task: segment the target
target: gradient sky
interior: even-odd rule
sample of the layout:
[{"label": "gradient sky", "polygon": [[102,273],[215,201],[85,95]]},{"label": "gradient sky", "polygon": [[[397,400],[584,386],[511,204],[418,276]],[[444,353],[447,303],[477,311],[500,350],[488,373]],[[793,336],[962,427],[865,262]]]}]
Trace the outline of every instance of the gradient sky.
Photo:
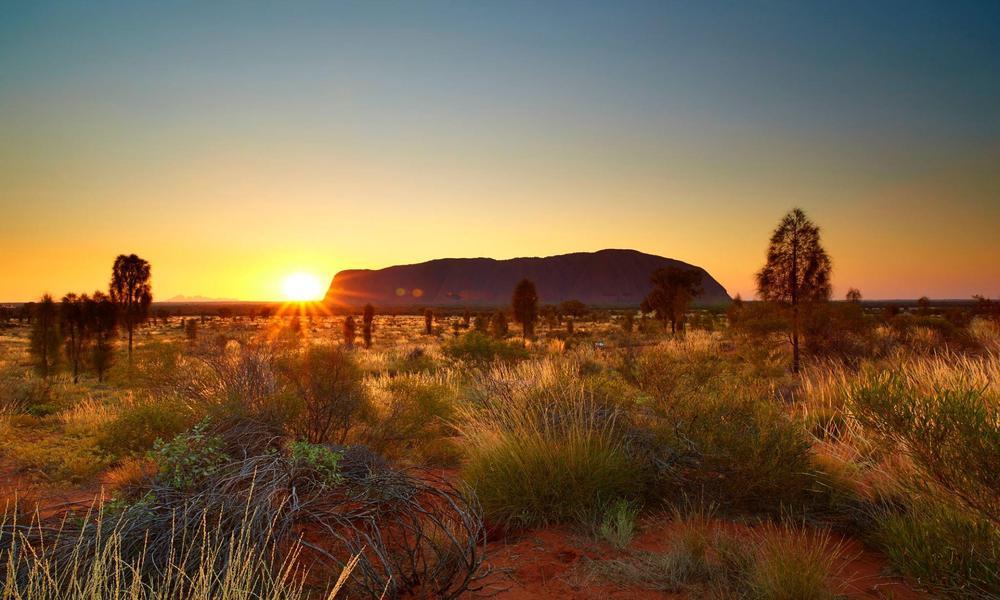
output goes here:
[{"label": "gradient sky", "polygon": [[284,275],[309,271],[327,279],[342,268],[373,268],[448,256],[528,257],[619,246],[669,256],[706,267],[730,292],[750,297],[771,230],[786,210],[801,205],[820,226],[833,261],[836,296],[855,285],[869,298],[1000,296],[1000,3],[863,1],[813,2],[356,2],[4,2],[0,7],[0,300],[13,301],[106,287],[115,254],[135,252],[151,261],[156,298],[179,294],[278,300]]}]

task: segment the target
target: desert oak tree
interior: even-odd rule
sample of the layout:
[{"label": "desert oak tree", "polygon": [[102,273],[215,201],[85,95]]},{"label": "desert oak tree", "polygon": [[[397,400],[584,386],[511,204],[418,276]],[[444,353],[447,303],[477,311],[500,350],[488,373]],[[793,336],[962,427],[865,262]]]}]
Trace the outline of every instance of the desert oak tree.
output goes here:
[{"label": "desert oak tree", "polygon": [[695,297],[700,293],[702,277],[701,272],[695,269],[686,269],[673,266],[669,266],[656,270],[651,276],[650,281],[652,289],[643,302],[643,312],[655,311],[656,315],[665,323],[670,322],[672,334],[683,329],[684,316]]},{"label": "desert oak tree", "polygon": [[522,279],[515,288],[512,298],[512,307],[515,321],[522,325],[523,337],[525,339],[533,337],[535,324],[538,313],[538,296],[534,283],[527,279]]},{"label": "desert oak tree", "polygon": [[110,287],[110,297],[117,307],[121,323],[126,327],[128,338],[128,355],[131,362],[133,344],[133,333],[136,326],[146,321],[149,315],[149,307],[152,301],[151,285],[150,280],[151,271],[150,263],[134,254],[129,255],[119,255],[114,262],[113,271]]},{"label": "desert oak tree", "polygon": [[801,209],[796,208],[786,214],[772,234],[769,245],[766,264],[756,275],[758,293],[762,300],[775,303],[791,310],[793,362],[791,371],[798,372],[800,363],[799,338],[801,306],[828,300],[831,294],[830,276],[831,262],[820,241],[820,230]]}]

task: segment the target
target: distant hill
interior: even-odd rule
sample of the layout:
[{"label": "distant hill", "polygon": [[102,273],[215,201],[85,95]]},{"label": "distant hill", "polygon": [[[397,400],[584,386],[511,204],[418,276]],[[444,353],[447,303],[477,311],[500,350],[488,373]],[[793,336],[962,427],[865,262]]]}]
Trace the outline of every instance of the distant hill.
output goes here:
[{"label": "distant hill", "polygon": [[198,295],[192,296],[177,295],[165,300],[157,300],[158,302],[169,303],[202,303],[225,302],[238,302],[237,300],[228,298],[211,298]]},{"label": "distant hill", "polygon": [[672,259],[631,250],[608,249],[595,252],[574,253],[548,257],[517,258],[505,260],[485,258],[455,258],[439,259],[417,264],[394,266],[376,270],[345,270],[336,274],[326,295],[326,303],[338,305],[359,306],[368,302],[385,307],[418,306],[500,306],[509,304],[513,289],[520,279],[526,277],[536,284],[541,304],[553,304],[573,299],[595,306],[619,307],[638,306],[650,289],[649,279],[652,272],[668,265],[697,270],[702,273],[702,292],[696,301],[705,305],[728,303],[730,298],[725,289],[702,268]]}]

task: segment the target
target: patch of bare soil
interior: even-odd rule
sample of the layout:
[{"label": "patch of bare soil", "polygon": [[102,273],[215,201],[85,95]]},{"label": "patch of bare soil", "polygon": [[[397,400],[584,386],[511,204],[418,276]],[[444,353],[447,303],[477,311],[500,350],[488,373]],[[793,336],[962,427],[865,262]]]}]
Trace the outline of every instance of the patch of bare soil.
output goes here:
[{"label": "patch of bare soil", "polygon": [[[609,545],[563,529],[547,529],[514,534],[487,544],[488,561],[496,572],[487,579],[487,588],[472,598],[491,594],[503,600],[521,600],[551,598],[566,598],[599,600],[618,599],[643,600],[649,598],[691,598],[687,593],[668,593],[638,588],[623,588],[602,579],[590,566],[593,561],[628,558],[631,552],[668,552],[678,525],[665,518],[652,518],[643,523],[643,529],[626,550],[618,551]],[[861,600],[880,599],[905,600],[922,600],[930,597],[916,591],[900,578],[889,575],[885,558],[854,539],[840,536],[833,538],[841,550],[834,583],[846,598]],[[718,520],[714,525],[738,536],[750,536],[751,530],[748,526]]]},{"label": "patch of bare soil", "polygon": [[59,515],[69,511],[79,512],[87,510],[108,498],[102,477],[88,485],[76,487],[61,487],[48,484],[39,478],[25,472],[7,459],[1,459],[0,464],[0,507],[12,506],[16,503],[22,513],[37,511],[39,517],[46,518]]}]

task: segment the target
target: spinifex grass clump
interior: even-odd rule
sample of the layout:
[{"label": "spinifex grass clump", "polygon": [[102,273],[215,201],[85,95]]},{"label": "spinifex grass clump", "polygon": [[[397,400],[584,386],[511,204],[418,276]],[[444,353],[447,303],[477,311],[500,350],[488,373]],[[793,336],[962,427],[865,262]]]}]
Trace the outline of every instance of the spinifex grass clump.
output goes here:
[{"label": "spinifex grass clump", "polygon": [[575,363],[548,361],[514,367],[497,367],[480,374],[471,391],[470,403],[464,409],[461,428],[466,441],[469,460],[463,474],[476,490],[489,518],[507,527],[531,527],[591,519],[596,509],[617,499],[638,496],[644,483],[629,455],[619,412],[588,393],[577,377]]},{"label": "spinifex grass clump", "polygon": [[640,507],[636,504],[623,499],[619,499],[609,506],[605,511],[597,530],[601,537],[616,548],[621,549],[625,548],[635,535],[636,527],[636,521]]},{"label": "spinifex grass clump", "polygon": [[[132,485],[131,499],[114,503],[105,508],[96,521],[117,523],[112,539],[115,562],[130,569],[125,580],[132,576],[143,585],[160,586],[164,572],[183,579],[225,579],[234,564],[226,558],[247,548],[279,566],[288,547],[298,549],[311,566],[309,583],[329,583],[357,556],[352,575],[344,584],[352,597],[395,598],[415,591],[430,597],[454,598],[466,591],[481,575],[483,529],[477,501],[429,473],[416,477],[388,467],[380,458],[361,447],[340,448],[299,441],[287,444],[246,422],[206,423],[159,447],[155,456],[159,471],[140,485]],[[77,563],[89,569],[105,568],[94,563],[105,559],[105,541],[94,522],[71,519],[55,523],[43,522],[30,531],[12,523],[0,530],[0,550],[15,556],[30,543],[32,548],[45,546],[58,575],[59,588],[78,585],[74,575],[63,570]],[[0,563],[0,576],[31,584],[22,562]],[[52,531],[62,531],[62,539],[79,541],[52,545]],[[220,597],[214,589],[207,596]],[[184,594],[169,597],[198,597]]]},{"label": "spinifex grass clump", "polygon": [[842,549],[827,531],[803,529],[789,524],[768,524],[740,535],[721,528],[710,510],[696,510],[687,515],[674,511],[676,526],[672,531],[669,547],[663,552],[633,552],[621,558],[598,561],[592,565],[595,573],[621,586],[635,586],[665,592],[687,592],[694,596],[732,600],[832,600],[840,589],[833,583]]},{"label": "spinifex grass clump", "polygon": [[[0,562],[3,566],[0,596],[3,600],[169,600],[180,598],[195,600],[307,600],[304,586],[308,573],[301,565],[302,546],[296,541],[286,544],[277,544],[273,530],[256,515],[247,512],[239,513],[237,522],[231,524],[210,511],[190,514],[194,529],[150,530],[142,519],[129,510],[120,512],[107,507],[98,507],[80,520],[48,523],[33,517],[19,521],[16,509],[7,510],[0,525]],[[137,531],[157,539],[172,550],[162,561],[147,554],[146,538],[137,536]],[[324,593],[324,598],[334,598],[345,580],[337,578]],[[342,574],[346,577],[354,565],[350,561]]]},{"label": "spinifex grass clump", "polygon": [[700,398],[679,400],[661,408],[647,450],[655,464],[665,466],[657,470],[653,486],[661,498],[676,502],[683,496],[704,498],[727,510],[779,514],[783,508],[797,508],[805,501],[810,483],[810,444],[803,431],[768,401],[740,395],[736,390],[721,397],[708,395]]}]

